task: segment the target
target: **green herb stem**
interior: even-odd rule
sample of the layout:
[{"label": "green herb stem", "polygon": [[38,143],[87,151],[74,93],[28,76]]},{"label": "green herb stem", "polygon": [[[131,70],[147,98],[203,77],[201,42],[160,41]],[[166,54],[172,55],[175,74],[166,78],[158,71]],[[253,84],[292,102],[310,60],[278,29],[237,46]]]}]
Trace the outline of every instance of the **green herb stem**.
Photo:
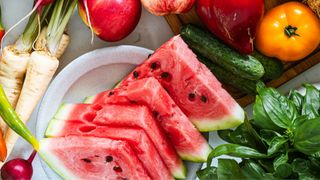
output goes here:
[{"label": "green herb stem", "polygon": [[27,141],[37,150],[39,147],[38,141],[37,140],[32,134],[21,120],[12,107],[9,102],[7,98],[1,85],[0,86],[0,115],[8,126],[19,135],[22,137]]},{"label": "green herb stem", "polygon": [[56,4],[54,8],[52,16],[49,23],[47,32],[46,36],[47,40],[47,45],[49,50],[51,54],[54,54],[58,49],[59,44],[66,27],[73,13],[77,3],[77,0],[65,0],[67,1],[61,0],[57,0]]},{"label": "green herb stem", "polygon": [[47,5],[49,6],[44,7],[40,14],[41,14],[40,17],[36,11],[31,15],[27,24],[22,34],[18,39],[15,44],[16,49],[20,52],[30,52],[32,49],[33,44],[35,41],[39,33],[39,17],[40,19],[40,24],[43,25],[45,21],[46,17],[50,12],[52,5]]}]

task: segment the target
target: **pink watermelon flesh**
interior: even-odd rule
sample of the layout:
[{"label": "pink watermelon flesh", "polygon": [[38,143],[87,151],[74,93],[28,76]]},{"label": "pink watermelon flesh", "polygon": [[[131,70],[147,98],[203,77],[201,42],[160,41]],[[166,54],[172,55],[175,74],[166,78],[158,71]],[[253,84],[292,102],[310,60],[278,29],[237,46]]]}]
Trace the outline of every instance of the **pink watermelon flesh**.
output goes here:
[{"label": "pink watermelon flesh", "polygon": [[55,116],[54,119],[74,122],[91,122],[97,125],[106,126],[136,127],[143,129],[154,144],[162,159],[174,177],[179,178],[185,178],[186,172],[185,166],[182,161],[178,156],[173,147],[165,135],[163,131],[157,122],[153,117],[152,114],[146,106],[138,105],[104,105],[102,106],[97,104],[93,105],[83,104],[68,104],[70,105],[64,104],[60,109]]},{"label": "pink watermelon flesh", "polygon": [[127,85],[116,89],[103,92],[91,99],[91,103],[103,105],[104,104],[132,104],[132,102],[148,106],[157,116],[158,120],[174,146],[180,157],[185,160],[200,162],[205,162],[211,151],[211,148],[204,137],[199,132],[189,120],[188,118],[180,109],[161,85],[155,78],[151,77],[150,78],[146,78],[132,82]]},{"label": "pink watermelon flesh", "polygon": [[163,180],[168,180],[173,179],[171,174],[162,160],[159,154],[153,144],[143,130],[139,128],[110,127],[108,126],[98,126],[91,123],[75,122],[65,121],[52,119],[50,123],[46,132],[46,137],[53,137],[76,136],[88,136],[104,138],[109,138],[115,140],[120,140],[128,142],[131,147],[137,156],[144,166],[149,175],[152,179]]},{"label": "pink watermelon flesh", "polygon": [[129,145],[129,144],[123,141],[112,140],[107,138],[85,137],[71,136],[66,137],[54,138],[45,138],[40,141],[40,145],[39,154],[46,162],[53,169],[61,176],[65,179],[88,179],[92,180],[109,179],[151,179],[148,175],[143,166]]},{"label": "pink watermelon flesh", "polygon": [[155,77],[168,92],[172,98],[179,107],[184,112],[200,131],[210,131],[235,127],[242,123],[244,119],[244,111],[228,93],[222,88],[221,84],[210,71],[207,67],[198,61],[195,54],[189,49],[187,45],[180,36],[175,36],[155,51],[153,55],[142,64],[140,65],[120,83],[120,86],[127,85],[133,81],[147,77]]}]

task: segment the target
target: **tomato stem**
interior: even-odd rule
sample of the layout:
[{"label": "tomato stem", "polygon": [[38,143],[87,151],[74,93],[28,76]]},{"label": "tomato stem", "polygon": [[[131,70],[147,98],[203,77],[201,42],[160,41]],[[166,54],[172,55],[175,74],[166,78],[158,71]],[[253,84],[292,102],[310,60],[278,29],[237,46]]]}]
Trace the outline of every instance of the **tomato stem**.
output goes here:
[{"label": "tomato stem", "polygon": [[290,25],[286,26],[284,31],[285,33],[289,38],[293,36],[300,36],[300,35],[296,33],[296,32],[298,28]]},{"label": "tomato stem", "polygon": [[2,21],[2,16],[1,5],[0,8],[0,30],[3,30],[4,29]]}]

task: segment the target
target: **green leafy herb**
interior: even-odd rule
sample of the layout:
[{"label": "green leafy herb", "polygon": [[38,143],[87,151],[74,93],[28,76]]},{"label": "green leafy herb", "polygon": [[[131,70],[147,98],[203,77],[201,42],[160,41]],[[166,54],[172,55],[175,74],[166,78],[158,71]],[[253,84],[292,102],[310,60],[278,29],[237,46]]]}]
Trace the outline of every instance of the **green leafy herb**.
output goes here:
[{"label": "green leafy herb", "polygon": [[302,110],[301,115],[306,115],[310,118],[314,118],[319,116],[320,100],[320,94],[318,90],[312,85],[308,84],[304,84],[304,86],[306,89],[306,94],[304,97],[302,106]]},{"label": "green leafy herb", "polygon": [[207,168],[197,171],[197,175],[200,180],[214,180],[218,179],[217,172],[217,168],[215,167],[207,167]]},{"label": "green leafy herb", "polygon": [[[221,144],[213,150],[209,156],[208,161],[208,167],[200,171],[198,175],[200,179],[315,179],[320,178],[320,92],[313,86],[308,84],[304,85],[306,89],[306,95],[302,95],[296,91],[291,91],[288,98],[282,95],[273,88],[266,88],[263,84],[257,83],[257,90],[258,94],[253,109],[254,119],[251,121],[245,120],[243,124],[239,126],[234,130],[231,129],[218,131],[219,136],[230,144]],[[213,159],[222,155],[226,155],[241,158],[243,161],[238,164],[235,160],[219,159],[218,167],[209,167]]]},{"label": "green leafy herb", "polygon": [[235,179],[233,178],[237,177],[237,179],[244,179],[244,177],[240,168],[240,167],[236,161],[232,159],[218,159],[218,170],[217,168],[218,179]]},{"label": "green leafy herb", "polygon": [[290,92],[288,98],[295,104],[296,108],[297,109],[300,114],[301,112],[302,106],[304,99],[304,98],[298,91],[294,90],[293,90],[291,91]]},{"label": "green leafy herb", "polygon": [[320,152],[320,116],[319,118],[311,119],[303,122],[300,127],[296,129],[294,136],[294,147],[300,151],[308,155],[314,154],[315,153]]}]

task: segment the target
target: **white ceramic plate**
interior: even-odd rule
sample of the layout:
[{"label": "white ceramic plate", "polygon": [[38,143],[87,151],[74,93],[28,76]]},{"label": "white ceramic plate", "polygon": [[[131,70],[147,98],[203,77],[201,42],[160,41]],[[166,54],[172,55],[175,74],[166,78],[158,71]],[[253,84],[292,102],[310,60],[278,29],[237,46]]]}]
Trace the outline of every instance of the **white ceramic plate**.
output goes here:
[{"label": "white ceramic plate", "polygon": [[[79,103],[83,101],[84,97],[94,95],[104,90],[112,88],[114,84],[120,80],[126,75],[138,64],[145,60],[152,51],[147,49],[133,46],[119,46],[115,47],[109,47],[93,51],[83,55],[76,59],[61,71],[56,77],[50,85],[41,102],[37,117],[36,134],[37,138],[40,139],[44,137],[44,134],[50,120],[53,116],[61,103]],[[202,163],[187,163],[188,171],[188,179],[195,179],[196,175],[195,172],[201,167]],[[42,166],[49,179],[61,179],[54,171],[49,168],[45,162],[41,161]]]}]

